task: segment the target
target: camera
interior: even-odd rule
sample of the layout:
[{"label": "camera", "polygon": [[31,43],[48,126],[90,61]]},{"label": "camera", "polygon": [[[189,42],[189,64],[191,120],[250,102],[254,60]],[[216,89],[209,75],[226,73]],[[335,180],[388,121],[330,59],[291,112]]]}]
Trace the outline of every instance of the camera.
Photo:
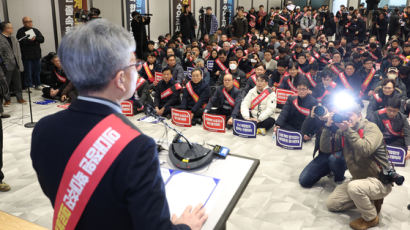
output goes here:
[{"label": "camera", "polygon": [[340,114],[339,113],[335,113],[332,118],[332,119],[334,122],[335,123],[341,123],[345,121],[348,121],[349,120],[349,116]]},{"label": "camera", "polygon": [[383,169],[380,173],[379,180],[384,184],[389,184],[394,182],[396,184],[400,186],[401,185],[402,185],[405,179],[405,178],[396,172],[394,168],[389,168],[391,169]]},{"label": "camera", "polygon": [[202,6],[199,10],[199,13],[203,15],[205,12],[204,13],[204,8]]},{"label": "camera", "polygon": [[322,105],[318,105],[318,107],[317,105],[313,111],[315,115],[321,117],[325,115],[326,115],[326,110],[324,106]]}]

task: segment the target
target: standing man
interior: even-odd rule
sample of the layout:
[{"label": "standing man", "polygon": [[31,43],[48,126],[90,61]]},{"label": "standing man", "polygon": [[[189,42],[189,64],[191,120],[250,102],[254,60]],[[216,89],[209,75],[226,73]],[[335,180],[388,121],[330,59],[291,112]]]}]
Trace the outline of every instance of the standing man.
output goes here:
[{"label": "standing man", "polygon": [[41,65],[40,60],[42,56],[41,53],[41,49],[40,44],[44,42],[44,38],[41,32],[37,29],[33,27],[33,23],[31,17],[23,17],[22,22],[23,20],[23,27],[18,30],[16,37],[20,39],[26,36],[27,31],[33,30],[35,36],[25,38],[20,41],[20,45],[23,63],[24,65],[24,83],[23,88],[32,87],[34,83],[34,88],[38,90],[41,83],[40,80]]},{"label": "standing man", "polygon": [[201,28],[201,29],[205,29],[205,31],[202,31],[202,38],[203,38],[205,34],[212,35],[217,31],[218,27],[218,23],[215,15],[212,14],[212,9],[211,7],[207,7],[206,9],[205,20],[205,28]]},{"label": "standing man", "polygon": [[195,37],[195,30],[197,27],[197,23],[191,11],[191,6],[187,5],[184,5],[183,8],[184,10],[180,17],[181,28],[182,38],[184,44],[190,44],[191,42]]},{"label": "standing man", "polygon": [[149,24],[150,22],[150,17],[140,16],[142,15],[138,12],[136,11],[132,13],[132,18],[133,18],[131,23],[132,31],[136,44],[136,52],[137,58],[142,59],[143,59],[143,55],[146,51],[148,48],[148,39],[145,26]]},{"label": "standing man", "polygon": [[[23,99],[22,94],[21,77],[20,72],[24,72],[24,68],[21,56],[20,46],[17,41],[16,37],[12,36],[13,30],[12,24],[8,22],[2,22],[0,25],[0,30],[2,33],[0,36],[0,56],[3,60],[6,71],[5,73],[7,84],[9,88],[8,92],[5,96],[5,101],[4,105],[7,106],[11,104],[10,94],[11,89],[15,93],[18,103],[23,103],[27,102]],[[11,83],[13,85],[13,89],[10,88]]]},{"label": "standing man", "polygon": [[53,229],[100,229],[162,229],[183,230],[188,229],[199,230],[207,218],[203,209],[199,206],[193,210],[188,207],[179,219],[174,215],[171,219],[158,159],[155,141],[143,133],[121,114],[120,102],[130,98],[135,92],[138,75],[136,67],[135,42],[127,30],[104,19],[97,19],[77,27],[65,36],[61,42],[58,54],[68,77],[79,91],[80,96],[68,109],[46,117],[40,120],[33,131],[30,155],[42,189],[55,207],[55,219]]},{"label": "standing man", "polygon": [[248,22],[245,16],[244,15],[243,9],[239,9],[237,15],[232,23],[232,28],[233,40],[238,40],[248,33]]}]

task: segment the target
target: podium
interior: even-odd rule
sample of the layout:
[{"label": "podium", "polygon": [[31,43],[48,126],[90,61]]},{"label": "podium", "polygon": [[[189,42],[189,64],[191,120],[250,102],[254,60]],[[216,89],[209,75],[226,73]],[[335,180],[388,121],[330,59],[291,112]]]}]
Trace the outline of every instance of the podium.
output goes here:
[{"label": "podium", "polygon": [[[211,164],[203,168],[196,170],[191,170],[187,173],[190,173],[219,179],[218,184],[205,204],[206,213],[208,214],[208,219],[205,223],[202,229],[203,230],[221,229],[222,230],[226,228],[226,223],[229,217],[244,191],[259,165],[260,160],[241,156],[233,154],[229,154],[225,159],[214,159]],[[159,155],[161,166],[161,168],[176,169],[170,162],[167,151],[162,151]],[[172,200],[168,202],[172,205]],[[198,204],[193,204],[191,205],[195,206]]]}]

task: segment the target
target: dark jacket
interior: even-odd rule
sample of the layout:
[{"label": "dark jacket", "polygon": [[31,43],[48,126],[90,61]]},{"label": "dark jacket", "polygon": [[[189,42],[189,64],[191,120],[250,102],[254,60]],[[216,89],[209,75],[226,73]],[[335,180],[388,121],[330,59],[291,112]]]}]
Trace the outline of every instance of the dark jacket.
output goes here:
[{"label": "dark jacket", "polygon": [[155,63],[153,69],[151,70],[150,68],[150,71],[152,75],[153,79],[149,79],[148,74],[146,72],[144,67],[142,66],[139,72],[139,75],[143,77],[143,78],[151,83],[155,81],[155,72],[159,72],[162,73],[162,69],[160,64]]},{"label": "dark jacket", "polygon": [[300,131],[302,127],[302,125],[306,117],[307,116],[298,111],[298,109],[294,106],[293,102],[295,99],[298,101],[298,105],[301,107],[311,110],[313,106],[315,106],[317,103],[316,99],[310,95],[307,95],[304,99],[301,98],[297,96],[289,96],[276,122],[277,126],[282,126],[286,124],[291,126],[296,130]]},{"label": "dark jacket", "polygon": [[241,18],[237,17],[233,20],[232,24],[233,32],[233,36],[239,38],[243,37],[244,35],[248,33],[248,22],[246,18],[245,17]]},{"label": "dark jacket", "polygon": [[208,101],[210,97],[210,88],[203,80],[197,84],[194,84],[191,80],[191,84],[194,91],[199,97],[199,99],[196,103],[185,87],[183,90],[183,95],[181,105],[177,108],[190,110],[195,113],[201,109],[204,104],[208,103]]},{"label": "dark jacket", "polygon": [[308,81],[304,75],[299,73],[293,78],[290,75],[285,77],[282,82],[279,88],[288,90],[292,90],[292,89],[288,83],[288,79],[290,79],[291,82],[295,88],[298,86],[299,82],[303,80]]},{"label": "dark jacket", "polygon": [[[174,106],[179,104],[180,100],[180,90],[177,90],[175,87],[176,82],[172,79],[167,83],[163,80],[160,81],[155,88],[155,92],[156,92],[154,100],[154,105],[160,109],[164,107],[168,110],[171,106]],[[161,99],[161,93],[169,89],[170,87],[173,93],[171,95]]]},{"label": "dark jacket", "polygon": [[[233,77],[233,79],[239,82],[240,86],[241,89],[246,87],[247,81],[246,75],[243,71],[238,68],[237,67],[237,71],[234,73],[232,73],[231,69],[229,72]],[[223,85],[223,81],[225,74],[226,73],[222,72],[218,80],[217,85]]]},{"label": "dark jacket", "polygon": [[231,110],[231,116],[232,118],[236,118],[240,112],[240,108],[242,100],[241,91],[238,89],[234,87],[228,93],[235,101],[234,107],[230,106],[223,92],[224,86],[219,86],[214,93],[206,107],[206,110],[211,110],[212,107],[218,107],[218,108],[222,107],[227,110]]},{"label": "dark jacket", "polygon": [[394,90],[392,95],[388,96],[384,94],[382,89],[380,88],[376,91],[375,89],[375,92],[373,96],[369,98],[369,104],[367,108],[366,118],[369,120],[375,111],[385,108],[386,105],[389,98],[398,98],[398,99],[402,98],[401,90],[397,88]]},{"label": "dark jacket", "polygon": [[[171,223],[168,205],[165,194],[164,186],[160,171],[156,145],[153,139],[145,135],[141,134],[130,142],[122,151],[110,167],[96,188],[87,205],[78,224],[76,229],[189,229],[186,225],[175,226]],[[46,117],[40,120],[37,124],[32,135],[31,156],[32,162],[42,189],[53,205],[55,201],[56,193],[66,165],[75,149],[88,132],[104,118],[116,112],[113,108],[102,104],[80,100],[76,100],[68,109]],[[122,115],[118,115],[130,126],[138,129]]]},{"label": "dark jacket", "polygon": [[187,13],[189,14],[181,14],[180,17],[180,21],[181,31],[183,38],[190,39],[195,38],[195,26],[197,26],[197,25],[196,21],[191,12]]},{"label": "dark jacket", "polygon": [[[34,32],[36,36],[33,42],[32,40],[31,40],[27,38],[21,40],[20,43],[21,51],[22,55],[22,59],[39,59],[42,57],[40,44],[44,43],[44,38],[40,31],[36,28],[32,28]],[[25,32],[31,29],[31,28],[21,27],[18,31],[16,35],[17,39],[19,39],[25,36]]]}]

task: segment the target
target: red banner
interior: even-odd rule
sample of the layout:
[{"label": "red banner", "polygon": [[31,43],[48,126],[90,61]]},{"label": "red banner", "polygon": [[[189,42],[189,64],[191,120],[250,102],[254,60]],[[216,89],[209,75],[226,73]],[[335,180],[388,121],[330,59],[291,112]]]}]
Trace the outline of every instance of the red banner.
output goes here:
[{"label": "red banner", "polygon": [[286,103],[288,97],[291,96],[297,95],[294,91],[282,89],[278,89],[276,90],[277,98],[277,104],[282,104],[282,105]]},{"label": "red banner", "polygon": [[125,101],[121,102],[121,105],[122,113],[127,116],[133,116],[133,102],[131,101]]},{"label": "red banner", "polygon": [[172,118],[172,122],[174,125],[186,127],[190,127],[192,126],[191,122],[192,120],[192,116],[191,111],[187,110],[181,110],[172,108],[171,110]]},{"label": "red banner", "polygon": [[208,131],[213,132],[219,132],[224,133],[225,131],[225,121],[226,117],[223,115],[216,115],[205,113],[203,115],[203,128]]}]

